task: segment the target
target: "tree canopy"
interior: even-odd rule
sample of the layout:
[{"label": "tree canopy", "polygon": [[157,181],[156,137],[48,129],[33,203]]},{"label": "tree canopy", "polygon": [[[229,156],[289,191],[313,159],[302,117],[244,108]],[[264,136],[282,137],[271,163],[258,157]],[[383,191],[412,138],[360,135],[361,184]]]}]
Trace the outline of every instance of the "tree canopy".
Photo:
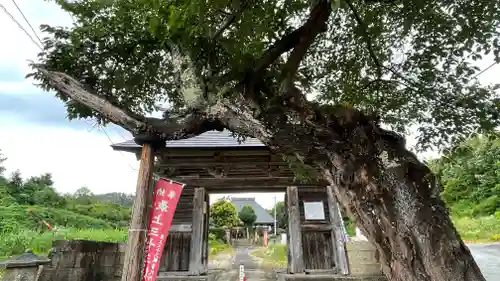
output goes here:
[{"label": "tree canopy", "polygon": [[276,203],[276,204],[269,212],[270,215],[274,216],[274,212],[276,211],[276,219],[277,227],[283,229],[287,229],[288,223],[288,214],[285,208],[285,201],[281,201]]},{"label": "tree canopy", "polygon": [[219,199],[210,206],[210,215],[211,225],[221,228],[229,228],[239,225],[239,220],[238,215],[235,207],[232,203],[228,201],[223,199]]},{"label": "tree canopy", "polygon": [[257,218],[255,211],[250,205],[244,205],[238,214],[238,216],[242,223],[246,226],[252,226],[255,222]]},{"label": "tree canopy", "polygon": [[[498,86],[480,86],[476,77],[480,70],[472,62],[492,56],[495,61],[499,61],[499,30],[500,8],[497,1],[387,1],[321,0],[308,2],[298,0],[276,1],[170,1],[128,0],[107,1],[95,0],[75,1],[57,0],[61,7],[75,17],[75,26],[69,27],[42,26],[46,37],[43,51],[35,65],[35,77],[47,89],[59,89],[58,97],[67,102],[69,118],[95,117],[104,124],[111,117],[93,105],[93,109],[71,101],[64,92],[76,84],[61,85],[60,81],[81,82],[80,86],[121,109],[123,114],[110,120],[135,132],[147,123],[168,138],[181,138],[201,131],[187,114],[207,108],[223,98],[238,101],[239,94],[252,98],[255,107],[265,110],[272,97],[292,81],[305,93],[316,93],[320,102],[378,112],[384,123],[401,132],[409,125],[417,125],[421,147],[447,144],[475,131],[488,131],[499,125],[499,98],[493,92]],[[174,129],[160,129],[159,121],[141,117],[168,101],[172,106],[164,118],[178,126]],[[57,72],[61,72],[74,77],[75,81]]]}]

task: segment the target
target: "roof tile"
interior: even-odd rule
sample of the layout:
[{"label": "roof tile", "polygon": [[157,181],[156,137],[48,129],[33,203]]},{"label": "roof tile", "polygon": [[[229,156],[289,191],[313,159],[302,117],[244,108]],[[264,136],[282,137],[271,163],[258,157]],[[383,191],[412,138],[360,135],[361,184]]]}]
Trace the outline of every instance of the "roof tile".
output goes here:
[{"label": "roof tile", "polygon": [[[231,136],[231,131],[225,130],[221,132],[217,131],[209,131],[194,137],[187,139],[168,141],[166,145],[168,147],[177,147],[182,148],[199,147],[197,148],[206,147],[214,148],[219,147],[259,147],[266,146],[256,138],[246,138],[246,140],[240,143],[235,137]],[[140,146],[135,143],[134,140],[129,140],[124,142],[115,144],[112,145],[113,149],[118,150],[128,149],[133,148],[139,148]]]}]

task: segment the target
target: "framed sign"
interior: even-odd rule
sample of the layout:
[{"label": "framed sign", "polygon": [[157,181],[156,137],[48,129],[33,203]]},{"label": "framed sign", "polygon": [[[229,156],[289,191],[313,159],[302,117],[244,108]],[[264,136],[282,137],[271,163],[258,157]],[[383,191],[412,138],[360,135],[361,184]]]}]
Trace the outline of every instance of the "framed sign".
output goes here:
[{"label": "framed sign", "polygon": [[323,202],[321,201],[318,201],[314,202],[304,202],[304,212],[305,220],[325,220],[325,215]]}]

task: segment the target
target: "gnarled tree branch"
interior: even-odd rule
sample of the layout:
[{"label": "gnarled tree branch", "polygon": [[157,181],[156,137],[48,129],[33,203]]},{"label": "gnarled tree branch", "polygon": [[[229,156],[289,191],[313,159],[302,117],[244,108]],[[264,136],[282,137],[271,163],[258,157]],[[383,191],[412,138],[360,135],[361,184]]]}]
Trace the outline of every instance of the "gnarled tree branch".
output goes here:
[{"label": "gnarled tree branch", "polygon": [[117,107],[105,99],[89,91],[79,82],[67,74],[51,71],[38,66],[37,70],[48,78],[50,84],[62,94],[67,96],[73,100],[90,108],[105,117],[111,122],[129,131],[134,135],[143,134],[157,135],[166,140],[174,140],[190,138],[212,130],[221,131],[226,128],[238,134],[256,137],[264,141],[273,137],[265,128],[261,121],[254,118],[249,108],[248,103],[241,94],[235,93],[232,100],[221,99],[214,103],[200,108],[193,108],[164,114],[164,119],[142,116],[125,109]]},{"label": "gnarled tree branch", "polygon": [[307,33],[302,34],[297,45],[295,46],[288,59],[283,69],[282,75],[284,79],[282,83],[282,90],[287,90],[293,87],[293,80],[296,74],[301,61],[302,61],[311,45],[312,45],[318,34],[327,30],[327,21],[331,13],[331,8],[330,1],[326,0],[320,0],[312,9],[308,20],[304,25],[307,31]]},{"label": "gnarled tree branch", "polygon": [[167,140],[183,139],[195,136],[210,130],[221,130],[224,128],[218,116],[224,116],[221,107],[217,113],[216,106],[204,111],[188,110],[167,116],[163,119],[142,116],[125,109],[117,107],[105,99],[87,90],[80,82],[68,75],[63,73],[50,71],[43,68],[38,68],[38,70],[49,79],[51,85],[56,89],[73,100],[82,104],[96,111],[113,123],[122,127],[130,132],[134,135],[145,133],[159,135]]},{"label": "gnarled tree branch", "polygon": [[[330,1],[326,0],[320,0],[312,10],[307,21],[301,26],[274,43],[264,54],[256,64],[254,71],[254,73],[260,73],[273,63],[283,54],[300,45],[309,47],[319,33],[323,31],[326,26],[326,21],[331,11]],[[302,41],[312,41],[308,45]],[[320,8],[326,9],[322,11]]]},{"label": "gnarled tree branch", "polygon": [[240,6],[237,11],[235,11],[227,16],[222,25],[214,34],[211,39],[214,39],[221,35],[226,29],[230,27],[233,23],[237,21],[244,11],[248,6],[251,0],[243,0]]}]

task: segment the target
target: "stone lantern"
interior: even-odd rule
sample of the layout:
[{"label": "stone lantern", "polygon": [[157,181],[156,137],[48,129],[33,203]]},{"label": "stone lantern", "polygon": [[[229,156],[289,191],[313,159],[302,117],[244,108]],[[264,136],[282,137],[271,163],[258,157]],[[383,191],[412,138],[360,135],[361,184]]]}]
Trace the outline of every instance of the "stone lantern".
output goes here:
[{"label": "stone lantern", "polygon": [[40,257],[34,254],[31,249],[30,249],[20,256],[10,260],[0,263],[0,268],[4,268],[3,281],[36,281],[38,278],[40,266],[50,263],[50,259]]}]

